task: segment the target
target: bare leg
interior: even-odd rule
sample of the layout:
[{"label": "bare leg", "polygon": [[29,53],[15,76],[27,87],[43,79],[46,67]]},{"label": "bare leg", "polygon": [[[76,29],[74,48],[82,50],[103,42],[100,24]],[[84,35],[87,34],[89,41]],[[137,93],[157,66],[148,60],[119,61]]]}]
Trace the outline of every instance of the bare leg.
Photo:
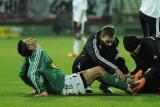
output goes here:
[{"label": "bare leg", "polygon": [[88,69],[84,71],[82,71],[84,77],[86,81],[87,85],[91,84],[96,78],[102,76],[100,75],[104,75],[102,74],[106,72],[105,71],[102,67],[96,66],[98,67],[95,67]]},{"label": "bare leg", "polygon": [[77,55],[79,55],[79,53],[81,42],[81,33],[77,33],[76,36],[76,37],[74,41],[73,48],[73,53]]}]

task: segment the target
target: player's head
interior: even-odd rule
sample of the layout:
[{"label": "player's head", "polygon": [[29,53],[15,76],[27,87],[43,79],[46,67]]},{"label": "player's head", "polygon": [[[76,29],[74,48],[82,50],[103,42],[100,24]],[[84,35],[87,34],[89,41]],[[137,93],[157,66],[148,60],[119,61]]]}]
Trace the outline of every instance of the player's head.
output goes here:
[{"label": "player's head", "polygon": [[100,32],[100,38],[106,45],[111,46],[115,40],[115,28],[112,26],[106,26],[102,28]]},{"label": "player's head", "polygon": [[140,46],[140,39],[135,36],[125,36],[123,40],[123,44],[125,49],[129,52],[131,53],[135,53],[135,54],[139,52]]},{"label": "player's head", "polygon": [[20,40],[18,43],[17,49],[19,54],[24,57],[28,57],[32,55],[33,51],[37,48],[37,43],[34,39],[30,38],[26,38],[28,39]]}]

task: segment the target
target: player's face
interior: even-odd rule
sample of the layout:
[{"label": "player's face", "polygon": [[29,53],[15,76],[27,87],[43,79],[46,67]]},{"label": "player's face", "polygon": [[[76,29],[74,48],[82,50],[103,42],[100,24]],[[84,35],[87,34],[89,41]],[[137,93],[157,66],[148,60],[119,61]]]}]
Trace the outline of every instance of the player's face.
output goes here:
[{"label": "player's face", "polygon": [[24,39],[23,42],[24,43],[27,45],[28,49],[33,50],[37,48],[37,40],[36,39],[28,38],[26,39]]},{"label": "player's face", "polygon": [[112,37],[106,36],[102,37],[101,39],[107,46],[111,46],[114,42],[115,40],[115,36]]}]

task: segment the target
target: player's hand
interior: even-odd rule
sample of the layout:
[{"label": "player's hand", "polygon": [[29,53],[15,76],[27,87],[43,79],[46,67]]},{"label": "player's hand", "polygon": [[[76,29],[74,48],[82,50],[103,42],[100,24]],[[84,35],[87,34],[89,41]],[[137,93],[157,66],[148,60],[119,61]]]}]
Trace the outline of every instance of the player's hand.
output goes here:
[{"label": "player's hand", "polygon": [[44,97],[48,96],[48,92],[47,91],[43,91],[43,92],[36,95],[34,96],[39,97]]},{"label": "player's hand", "polygon": [[138,78],[136,78],[130,77],[132,78],[127,78],[127,83],[132,84],[133,84],[138,81]]},{"label": "player's hand", "polygon": [[136,86],[132,89],[132,93],[135,94],[144,87],[145,83],[145,78],[142,78],[133,84],[131,85]]},{"label": "player's hand", "polygon": [[123,81],[127,80],[126,79],[125,75],[122,73],[123,72],[118,69],[117,68],[115,72],[116,74],[118,79]]},{"label": "player's hand", "polygon": [[36,89],[35,91],[34,89],[33,91],[26,94],[27,95],[36,95],[37,93]]}]

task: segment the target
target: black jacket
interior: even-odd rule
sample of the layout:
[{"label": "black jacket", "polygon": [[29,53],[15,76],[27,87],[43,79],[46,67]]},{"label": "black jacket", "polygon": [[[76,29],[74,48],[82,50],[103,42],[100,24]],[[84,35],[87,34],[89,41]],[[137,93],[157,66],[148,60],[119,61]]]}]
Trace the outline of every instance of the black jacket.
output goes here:
[{"label": "black jacket", "polygon": [[[81,53],[75,61],[72,68],[73,72],[78,72],[92,67],[99,66],[103,67],[106,71],[111,73],[115,73],[115,69],[116,69],[120,66],[116,66],[119,65],[122,63],[124,64],[124,59],[120,58],[120,60],[116,60],[119,59],[118,52],[119,54],[118,48],[119,40],[116,38],[114,43],[113,43],[111,47],[106,46],[102,41],[100,38],[100,32],[98,32],[91,36],[90,36],[86,44]],[[121,63],[120,64],[116,64],[119,63]],[[122,67],[123,69],[123,66]],[[127,72],[128,74],[128,71]]]}]

